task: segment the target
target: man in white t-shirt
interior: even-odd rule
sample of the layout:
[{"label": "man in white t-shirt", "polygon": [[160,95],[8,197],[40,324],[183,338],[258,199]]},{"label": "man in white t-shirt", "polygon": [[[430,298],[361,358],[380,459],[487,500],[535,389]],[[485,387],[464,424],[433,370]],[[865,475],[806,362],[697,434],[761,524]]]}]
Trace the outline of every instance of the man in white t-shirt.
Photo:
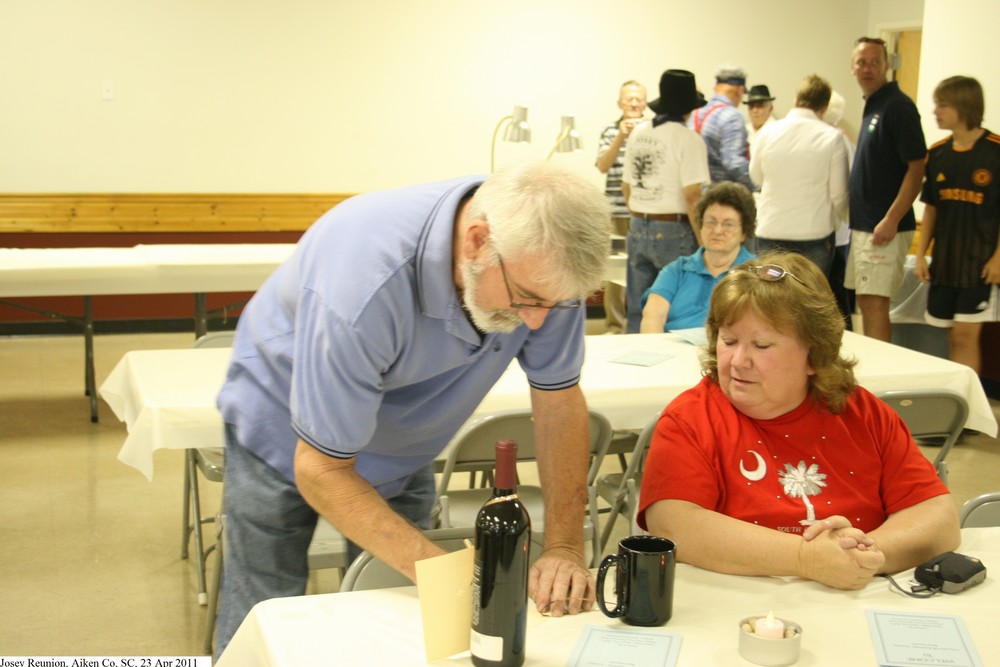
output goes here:
[{"label": "man in white t-shirt", "polygon": [[638,333],[641,321],[641,299],[662,268],[678,257],[692,254],[698,247],[699,229],[693,211],[702,189],[710,180],[707,149],[701,137],[685,125],[690,112],[706,103],[697,93],[694,74],[684,70],[667,70],[661,76],[659,98],[648,105],[658,115],[650,122],[643,123],[632,131],[627,143],[624,163],[622,188],[631,216],[627,245],[628,252],[627,285],[627,333]]}]

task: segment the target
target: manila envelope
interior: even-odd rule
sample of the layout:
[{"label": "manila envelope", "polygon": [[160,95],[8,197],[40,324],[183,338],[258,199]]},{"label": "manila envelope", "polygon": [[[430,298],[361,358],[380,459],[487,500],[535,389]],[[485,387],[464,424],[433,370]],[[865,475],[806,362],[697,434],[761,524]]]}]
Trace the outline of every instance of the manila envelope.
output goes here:
[{"label": "manila envelope", "polygon": [[417,585],[423,623],[426,659],[429,663],[469,649],[472,608],[472,587],[474,546],[466,539],[466,547],[458,551],[416,562]]}]

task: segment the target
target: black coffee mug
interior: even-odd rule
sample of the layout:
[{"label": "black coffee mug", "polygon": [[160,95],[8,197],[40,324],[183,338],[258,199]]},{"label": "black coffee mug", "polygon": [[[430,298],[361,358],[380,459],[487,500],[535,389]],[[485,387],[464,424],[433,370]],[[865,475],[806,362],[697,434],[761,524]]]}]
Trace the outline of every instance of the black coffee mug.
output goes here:
[{"label": "black coffee mug", "polygon": [[[639,626],[657,626],[665,624],[671,618],[676,557],[676,545],[671,541],[661,537],[646,535],[625,537],[619,543],[618,553],[606,556],[601,562],[597,576],[597,602],[602,612],[611,618],[620,617],[627,624]],[[618,604],[612,609],[607,608],[604,597],[605,580],[608,570],[613,566],[617,567],[615,583]]]}]

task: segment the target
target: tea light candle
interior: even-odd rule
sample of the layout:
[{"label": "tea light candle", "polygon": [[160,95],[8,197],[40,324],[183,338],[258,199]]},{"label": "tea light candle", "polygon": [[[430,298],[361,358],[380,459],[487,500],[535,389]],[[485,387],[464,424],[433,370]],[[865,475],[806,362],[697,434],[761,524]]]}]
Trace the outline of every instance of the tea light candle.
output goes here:
[{"label": "tea light candle", "polygon": [[785,627],[783,622],[779,619],[775,619],[772,611],[769,611],[767,617],[758,618],[755,623],[754,632],[757,636],[779,639],[784,638],[784,633]]}]

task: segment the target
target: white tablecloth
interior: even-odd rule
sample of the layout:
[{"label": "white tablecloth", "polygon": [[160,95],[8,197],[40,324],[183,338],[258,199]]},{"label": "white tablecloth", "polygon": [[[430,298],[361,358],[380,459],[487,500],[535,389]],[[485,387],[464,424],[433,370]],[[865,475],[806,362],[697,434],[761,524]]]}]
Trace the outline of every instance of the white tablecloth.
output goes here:
[{"label": "white tablecloth", "polygon": [[927,324],[924,315],[926,309],[928,285],[919,280],[913,271],[916,263],[916,255],[908,255],[904,264],[903,279],[899,288],[893,296],[890,303],[890,319],[893,324]]},{"label": "white tablecloth", "polygon": [[[158,449],[221,446],[223,441],[221,418],[215,407],[215,398],[223,382],[231,350],[227,349],[146,350],[127,353],[101,386],[99,393],[128,428],[128,435],[118,458],[153,478],[153,453]],[[590,407],[605,414],[616,429],[640,429],[681,392],[697,383],[701,376],[697,348],[674,334],[638,334],[613,336],[588,336],[581,386]],[[858,358],[856,373],[859,383],[874,392],[898,389],[951,388],[967,398],[970,410],[967,427],[996,436],[997,422],[977,376],[968,367],[848,332],[844,338],[844,354]],[[476,414],[530,406],[527,380],[515,361],[479,406]],[[615,362],[631,353],[660,353],[670,357],[650,367]]]},{"label": "white tablecloth", "polygon": [[0,297],[71,296],[114,294],[198,293],[256,290],[276,268],[292,254],[295,244],[185,244],[139,245],[128,248],[0,248]]},{"label": "white tablecloth", "polygon": [[[839,591],[814,582],[788,578],[746,577],[719,574],[680,564],[676,572],[673,617],[661,630],[682,635],[678,667],[746,667],[751,664],[737,654],[738,624],[742,618],[773,612],[777,616],[797,622],[803,629],[801,656],[796,666],[864,667],[877,665],[865,613],[867,609],[962,616],[984,666],[1000,666],[1000,633],[996,632],[1000,611],[1000,585],[992,574],[983,584],[956,595],[941,594],[928,599],[909,598],[890,590],[887,580],[877,578],[861,591]],[[421,620],[415,587],[274,599],[255,605],[218,662],[216,667],[300,667],[331,664],[360,665],[425,665]],[[585,624],[615,628],[630,627],[597,611],[559,618],[542,617],[529,605],[526,666],[565,666]],[[964,529],[961,552],[982,559],[988,570],[1000,562],[1000,528]],[[435,662],[440,665],[470,665],[468,653]],[[910,572],[895,577],[903,585],[909,578]]]}]

